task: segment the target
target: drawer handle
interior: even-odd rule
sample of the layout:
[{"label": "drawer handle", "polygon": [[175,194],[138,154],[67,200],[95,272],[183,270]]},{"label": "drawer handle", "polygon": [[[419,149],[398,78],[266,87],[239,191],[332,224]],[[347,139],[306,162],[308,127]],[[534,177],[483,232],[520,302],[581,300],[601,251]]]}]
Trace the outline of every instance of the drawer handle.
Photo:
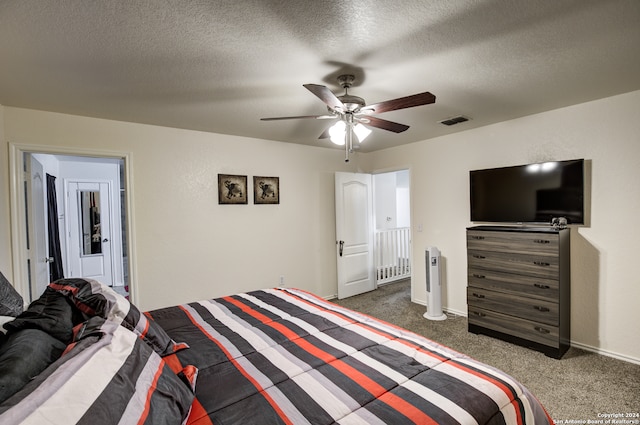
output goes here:
[{"label": "drawer handle", "polygon": [[477,259],[484,259],[487,257],[480,255],[474,254],[473,257]]},{"label": "drawer handle", "polygon": [[534,286],[541,289],[550,289],[550,286],[542,284],[534,283]]},{"label": "drawer handle", "polygon": [[473,311],[472,313],[476,316],[482,317],[486,317],[486,314],[484,313]]},{"label": "drawer handle", "polygon": [[546,267],[550,266],[550,263],[538,261],[536,261],[532,262],[536,265]]},{"label": "drawer handle", "polygon": [[545,334],[549,334],[550,332],[549,330],[538,326],[537,325],[534,329],[539,332]]},{"label": "drawer handle", "polygon": [[475,274],[475,272],[472,276],[479,279],[485,279],[486,277],[485,275]]},{"label": "drawer handle", "polygon": [[472,293],[473,296],[477,298],[481,298],[479,299],[485,298],[485,295],[480,294],[476,293]]},{"label": "drawer handle", "polygon": [[533,308],[541,312],[549,312],[550,310],[549,308],[541,306],[534,306]]},{"label": "drawer handle", "polygon": [[532,242],[540,244],[548,244],[551,242],[548,240],[540,239],[536,239]]},{"label": "drawer handle", "polygon": [[486,238],[482,236],[471,236],[472,239],[477,240],[483,240]]}]

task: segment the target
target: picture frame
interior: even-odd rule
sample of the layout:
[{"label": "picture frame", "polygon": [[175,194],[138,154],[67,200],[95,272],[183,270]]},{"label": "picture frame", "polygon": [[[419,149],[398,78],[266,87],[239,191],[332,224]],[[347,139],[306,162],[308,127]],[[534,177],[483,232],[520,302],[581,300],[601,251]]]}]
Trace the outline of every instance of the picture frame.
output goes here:
[{"label": "picture frame", "polygon": [[253,176],[254,204],[279,204],[280,198],[279,181],[279,177]]},{"label": "picture frame", "polygon": [[219,204],[248,204],[247,185],[247,175],[218,174],[218,196]]}]

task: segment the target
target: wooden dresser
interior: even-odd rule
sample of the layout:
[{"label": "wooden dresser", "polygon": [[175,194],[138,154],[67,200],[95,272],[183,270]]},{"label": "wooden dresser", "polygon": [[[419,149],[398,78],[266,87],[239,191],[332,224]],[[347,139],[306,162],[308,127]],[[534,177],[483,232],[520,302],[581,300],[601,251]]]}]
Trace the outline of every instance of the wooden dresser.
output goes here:
[{"label": "wooden dresser", "polygon": [[467,229],[468,276],[467,300],[468,306],[468,328],[470,332],[488,335],[540,351],[550,357],[559,358],[569,349],[570,333],[570,274],[569,229],[558,230],[549,228],[494,226],[476,226]]}]

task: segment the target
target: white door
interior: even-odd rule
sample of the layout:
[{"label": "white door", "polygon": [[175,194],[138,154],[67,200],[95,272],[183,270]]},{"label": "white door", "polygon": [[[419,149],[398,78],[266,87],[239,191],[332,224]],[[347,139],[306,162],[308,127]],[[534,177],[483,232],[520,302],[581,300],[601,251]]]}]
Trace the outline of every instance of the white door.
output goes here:
[{"label": "white door", "polygon": [[373,212],[372,189],[372,177],[368,174],[347,173],[337,172],[335,176],[337,260],[338,282],[338,298],[341,299],[376,289],[373,257]]},{"label": "white door", "polygon": [[113,281],[111,219],[110,214],[111,194],[109,182],[69,182],[67,188],[67,204],[66,208],[68,220],[66,221],[68,240],[68,272],[66,273],[68,277],[82,277],[94,279],[112,287]]},{"label": "white door", "polygon": [[30,274],[31,275],[30,282],[31,300],[37,299],[44,291],[50,282],[48,248],[47,222],[45,204],[46,188],[45,175],[43,171],[43,165],[37,160],[33,156],[29,155],[29,160],[25,161],[29,168],[27,174],[27,188],[26,197],[28,214],[27,219]]}]

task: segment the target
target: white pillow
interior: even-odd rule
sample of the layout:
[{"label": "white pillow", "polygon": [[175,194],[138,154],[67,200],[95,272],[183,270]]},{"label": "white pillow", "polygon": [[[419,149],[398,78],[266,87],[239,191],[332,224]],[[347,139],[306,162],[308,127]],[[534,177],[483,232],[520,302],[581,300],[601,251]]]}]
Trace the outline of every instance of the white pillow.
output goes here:
[{"label": "white pillow", "polygon": [[16,318],[15,317],[9,316],[0,316],[0,332],[4,334],[6,334],[7,330],[4,328],[4,324],[12,321]]}]

